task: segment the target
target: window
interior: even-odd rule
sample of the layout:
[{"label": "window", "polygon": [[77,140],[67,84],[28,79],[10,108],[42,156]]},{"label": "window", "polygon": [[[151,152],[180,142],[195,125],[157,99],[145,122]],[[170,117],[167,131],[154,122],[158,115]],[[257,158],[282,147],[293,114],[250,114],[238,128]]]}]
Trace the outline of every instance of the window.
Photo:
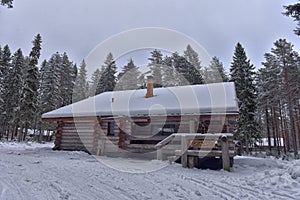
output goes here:
[{"label": "window", "polygon": [[173,134],[171,133],[176,133],[178,130],[178,126],[174,124],[165,124],[163,127],[158,125],[154,125],[152,128],[153,134],[162,135],[168,135],[166,136]]},{"label": "window", "polygon": [[116,133],[114,131],[115,125],[115,123],[113,122],[108,122],[107,133],[108,136],[112,136]]}]

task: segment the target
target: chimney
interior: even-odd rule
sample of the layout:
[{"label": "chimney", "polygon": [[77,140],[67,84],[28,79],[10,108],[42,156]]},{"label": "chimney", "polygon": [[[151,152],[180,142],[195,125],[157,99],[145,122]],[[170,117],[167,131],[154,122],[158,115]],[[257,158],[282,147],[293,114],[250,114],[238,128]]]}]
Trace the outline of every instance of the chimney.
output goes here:
[{"label": "chimney", "polygon": [[147,89],[146,98],[150,98],[153,97],[153,76],[147,76]]}]

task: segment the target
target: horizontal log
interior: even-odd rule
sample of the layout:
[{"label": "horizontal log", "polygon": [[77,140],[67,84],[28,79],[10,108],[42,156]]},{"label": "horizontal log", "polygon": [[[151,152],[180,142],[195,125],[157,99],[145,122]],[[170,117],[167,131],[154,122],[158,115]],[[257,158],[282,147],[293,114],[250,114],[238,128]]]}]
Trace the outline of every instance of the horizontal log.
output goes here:
[{"label": "horizontal log", "polygon": [[85,130],[87,129],[83,130],[77,129],[72,130],[68,129],[66,129],[62,131],[64,133],[62,134],[67,134],[72,133],[70,134],[75,133],[73,134],[83,133],[90,134],[88,133],[93,134],[94,132],[94,130]]},{"label": "horizontal log", "polygon": [[87,121],[80,121],[66,122],[61,123],[64,125],[76,125],[74,124],[78,125],[82,125],[93,124],[98,123],[98,122],[94,120],[91,120]]},{"label": "horizontal log", "polygon": [[71,131],[75,132],[82,131],[86,131],[93,132],[94,130],[94,128],[92,127],[65,127],[60,130],[64,131],[68,131],[71,132]]},{"label": "horizontal log", "polygon": [[128,144],[127,147],[129,148],[144,149],[156,150],[155,145],[147,144]]},{"label": "horizontal log", "polygon": [[74,140],[76,139],[70,140],[63,139],[62,138],[61,143],[70,144],[86,144],[93,143],[93,140]]},{"label": "horizontal log", "polygon": [[90,126],[63,126],[62,129],[65,130],[70,130],[83,129],[90,130],[94,130],[94,126],[92,125]]},{"label": "horizontal log", "polygon": [[92,141],[95,139],[92,137],[62,137],[61,139],[64,141],[71,141],[69,140],[73,141],[71,140],[78,141],[76,140],[81,141]]},{"label": "horizontal log", "polygon": [[94,132],[88,132],[84,131],[80,132],[74,131],[66,131],[62,132],[62,135],[71,136],[80,136],[78,135],[83,136],[93,136],[94,134]]},{"label": "horizontal log", "polygon": [[166,138],[168,136],[149,136],[149,137],[142,135],[144,136],[140,135],[129,135],[125,138],[129,140],[140,141],[150,141],[148,140],[155,141],[160,141]]}]

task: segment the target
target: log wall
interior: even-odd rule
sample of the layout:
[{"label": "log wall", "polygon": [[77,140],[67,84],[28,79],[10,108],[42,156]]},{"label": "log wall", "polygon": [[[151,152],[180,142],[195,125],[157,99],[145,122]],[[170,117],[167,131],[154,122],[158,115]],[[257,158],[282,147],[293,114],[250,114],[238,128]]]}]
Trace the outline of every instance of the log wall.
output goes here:
[{"label": "log wall", "polygon": [[82,121],[62,121],[58,123],[58,130],[56,134],[56,138],[55,143],[57,144],[55,148],[62,150],[79,150],[86,151],[92,153],[94,152],[95,146],[95,131],[97,128],[97,126],[95,126],[95,120],[86,120]]},{"label": "log wall", "polygon": [[[224,117],[216,116],[183,116],[161,117],[160,116],[148,118],[149,117],[131,118],[120,118],[116,119],[110,118],[104,118],[96,117],[84,119],[69,119],[65,121],[62,118],[57,124],[55,145],[55,149],[68,150],[80,150],[87,151],[93,154],[103,154],[106,152],[119,152],[120,149],[131,150],[138,152],[149,151],[156,151],[155,145],[171,134],[174,133],[172,132],[161,132],[163,127],[174,128],[174,132],[184,133],[205,133],[215,131],[215,127],[219,127],[215,132],[220,132],[220,127],[224,124],[222,132],[229,132],[233,130],[236,116],[228,116]],[[108,133],[109,123],[114,123],[113,131],[109,135]]]}]

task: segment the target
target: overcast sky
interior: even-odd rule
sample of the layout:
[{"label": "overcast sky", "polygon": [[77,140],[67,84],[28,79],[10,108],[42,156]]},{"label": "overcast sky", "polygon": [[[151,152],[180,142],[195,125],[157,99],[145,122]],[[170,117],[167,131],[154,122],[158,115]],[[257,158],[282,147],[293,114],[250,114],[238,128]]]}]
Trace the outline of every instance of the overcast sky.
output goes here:
[{"label": "overcast sky", "polygon": [[263,54],[270,51],[274,41],[280,38],[285,38],[295,45],[295,50],[299,51],[300,46],[299,39],[293,32],[296,26],[292,19],[281,14],[284,10],[282,6],[297,2],[296,0],[279,1],[269,0],[164,0],[88,0],[14,0],[14,9],[8,9],[0,6],[0,46],[8,44],[13,52],[20,47],[27,56],[32,46],[31,41],[37,33],[41,34],[43,42],[41,61],[50,57],[53,53],[66,51],[72,61],[79,63],[100,43],[113,35],[132,29],[147,27],[160,27],[175,30],[189,36],[201,45],[212,56],[218,56],[228,70],[232,59],[234,48],[237,42],[241,42],[246,51],[248,57],[255,66],[259,68],[263,59]]}]

